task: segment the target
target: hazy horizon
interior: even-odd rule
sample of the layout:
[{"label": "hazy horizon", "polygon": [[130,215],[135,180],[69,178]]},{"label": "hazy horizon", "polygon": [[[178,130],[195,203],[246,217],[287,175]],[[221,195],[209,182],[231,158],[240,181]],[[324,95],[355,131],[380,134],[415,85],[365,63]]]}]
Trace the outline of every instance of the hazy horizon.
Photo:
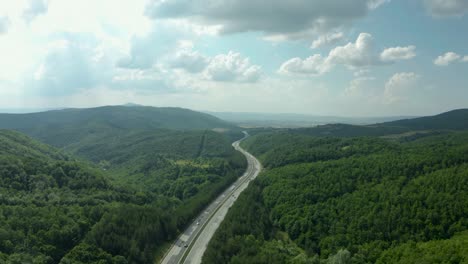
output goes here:
[{"label": "hazy horizon", "polygon": [[132,107],[136,106],[149,107],[178,107],[209,114],[236,115],[268,116],[287,117],[287,116],[294,117],[308,117],[335,118],[358,119],[363,118],[367,119],[380,118],[413,118],[440,114],[451,111],[463,109],[468,109],[468,108],[463,108],[451,109],[441,112],[429,113],[418,115],[345,115],[318,114],[310,113],[286,112],[260,112],[238,111],[215,111],[203,109],[195,109],[179,106],[169,106],[147,105],[138,104],[131,102],[122,104],[116,104],[100,105],[80,107],[64,107],[24,108],[20,107],[6,108],[0,107],[0,113],[10,114],[24,114],[69,109],[80,109],[95,108],[113,106],[128,106]]},{"label": "hazy horizon", "polygon": [[[208,114],[245,115],[285,116],[310,117],[332,117],[347,118],[351,119],[356,118],[377,118],[396,117],[409,118],[418,117],[420,116],[408,115],[382,116],[360,116],[338,115],[316,115],[312,113],[281,112],[244,112],[240,111],[236,112],[232,111],[214,111],[202,109],[194,109],[186,108],[187,109]],[[0,113],[10,114],[24,114],[68,109],[80,109],[95,108],[111,106],[126,106],[129,104],[135,104],[133,103],[124,103],[126,104],[104,105],[100,105],[85,107],[67,107],[33,108],[23,108],[19,107],[7,108],[0,108]],[[178,107],[180,106],[164,106],[144,105],[136,104],[131,106],[154,107]],[[419,115],[422,116],[428,116],[438,114],[438,113],[432,114],[430,113],[425,115]],[[184,109],[185,107],[179,107]],[[459,110],[457,109],[451,109],[454,110]]]}]

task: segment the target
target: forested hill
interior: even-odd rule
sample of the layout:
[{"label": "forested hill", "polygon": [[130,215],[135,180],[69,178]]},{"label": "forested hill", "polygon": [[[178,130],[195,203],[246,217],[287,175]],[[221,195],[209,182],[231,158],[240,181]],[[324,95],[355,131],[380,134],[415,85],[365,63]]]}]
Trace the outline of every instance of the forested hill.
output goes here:
[{"label": "forested hill", "polygon": [[404,127],[413,130],[468,130],[468,109],[458,109],[433,116],[423,117],[411,119],[407,119],[389,122],[383,123],[379,126],[392,127]]},{"label": "forested hill", "polygon": [[57,159],[62,160],[67,158],[55,149],[54,148],[39,142],[33,140],[27,136],[15,131],[0,129],[0,155],[5,155],[24,158],[30,158],[41,159],[45,161],[53,159]]},{"label": "forested hill", "polygon": [[407,140],[398,140],[375,137],[347,138],[319,137],[287,133],[261,133],[247,139],[243,145],[261,160],[265,169],[239,197],[214,235],[203,258],[205,263],[312,263],[316,264],[343,263],[468,263],[466,244],[468,224],[468,131],[446,133]]},{"label": "forested hill", "polygon": [[433,116],[408,119],[370,125],[329,124],[310,128],[291,129],[287,131],[291,133],[304,134],[315,136],[355,137],[362,136],[384,136],[402,134],[430,133],[436,131],[463,130],[468,130],[468,109],[459,109]]},{"label": "forested hill", "polygon": [[58,263],[61,258],[84,238],[94,224],[98,222],[101,216],[106,212],[105,205],[111,202],[132,201],[134,193],[130,190],[122,191],[116,190],[102,173],[82,163],[76,162],[63,155],[53,148],[42,144],[16,132],[0,130],[0,263]]},{"label": "forested hill", "polygon": [[153,263],[168,243],[215,197],[242,174],[246,166],[244,157],[232,148],[231,141],[222,134],[211,131],[165,131],[161,130],[132,134],[120,139],[110,138],[101,145],[84,145],[81,151],[85,152],[90,161],[102,161],[96,164],[82,162],[58,149],[39,142],[16,131],[0,130],[0,263],[79,263],[106,264]]},{"label": "forested hill", "polygon": [[165,128],[166,129],[188,130],[221,128],[228,129],[233,128],[234,125],[207,114],[181,108],[162,107],[164,108],[139,106],[107,106],[103,107],[82,109],[68,109],[26,114],[0,114],[0,128],[7,129],[13,129],[27,134],[42,141],[57,147],[62,147],[82,140],[86,138],[93,138],[134,131]]}]

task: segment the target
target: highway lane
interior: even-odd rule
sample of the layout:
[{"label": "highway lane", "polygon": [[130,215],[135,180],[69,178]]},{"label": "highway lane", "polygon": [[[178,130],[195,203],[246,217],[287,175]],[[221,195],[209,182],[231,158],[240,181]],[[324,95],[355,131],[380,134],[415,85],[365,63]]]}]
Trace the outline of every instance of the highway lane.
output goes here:
[{"label": "highway lane", "polygon": [[249,136],[246,132],[244,138],[232,144],[234,148],[240,152],[246,157],[248,164],[246,172],[234,183],[213,201],[193,222],[179,237],[171,247],[163,259],[161,263],[166,264],[174,264],[185,263],[196,264],[201,263],[201,259],[211,238],[227,213],[229,209],[236,200],[239,195],[248,185],[250,181],[258,175],[262,168],[260,162],[252,155],[239,146],[240,142]]}]

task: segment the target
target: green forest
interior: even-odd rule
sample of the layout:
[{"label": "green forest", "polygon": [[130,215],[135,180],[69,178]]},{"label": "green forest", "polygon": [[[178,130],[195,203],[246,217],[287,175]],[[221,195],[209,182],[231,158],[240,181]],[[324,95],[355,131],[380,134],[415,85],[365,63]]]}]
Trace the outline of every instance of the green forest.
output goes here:
[{"label": "green forest", "polygon": [[[233,150],[231,143],[233,138],[242,137],[242,133],[222,134],[207,130],[184,131],[161,129],[122,133],[83,139],[82,143],[75,143],[59,149],[46,145],[20,133],[7,130],[0,130],[0,263],[32,263],[36,264],[67,263],[153,263],[184,227],[218,194],[244,172],[246,162],[241,154]],[[65,137],[57,141],[64,142]]]},{"label": "green forest", "polygon": [[467,241],[468,219],[468,133],[443,131],[408,135],[399,137],[316,137],[306,133],[279,130],[279,132],[258,131],[256,135],[243,142],[245,148],[260,159],[265,169],[238,199],[213,237],[203,258],[203,263],[468,263]]},{"label": "green forest", "polygon": [[[0,114],[0,127],[9,130],[0,130],[0,263],[17,264],[92,263],[96,264],[131,263],[153,263],[159,260],[176,238],[205,207],[245,171],[247,165],[244,156],[233,149],[230,143],[244,136],[239,128],[211,116],[180,108],[122,107],[124,106],[87,109],[70,109],[32,114]],[[466,263],[468,259],[466,247],[468,224],[468,132],[463,132],[465,113],[461,110],[437,116],[365,126],[354,126],[339,124],[299,129],[250,129],[251,136],[241,145],[261,160],[265,169],[237,200],[211,241],[203,259],[204,263],[420,263]]]}]

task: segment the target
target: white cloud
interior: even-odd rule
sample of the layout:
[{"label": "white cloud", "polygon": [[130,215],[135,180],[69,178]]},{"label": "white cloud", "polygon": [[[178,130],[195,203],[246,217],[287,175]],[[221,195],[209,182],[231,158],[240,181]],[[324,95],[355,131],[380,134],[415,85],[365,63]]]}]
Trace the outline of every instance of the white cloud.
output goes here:
[{"label": "white cloud", "polygon": [[251,64],[249,58],[244,57],[239,53],[231,51],[226,54],[219,54],[212,57],[206,56],[197,51],[192,50],[193,46],[186,47],[183,43],[179,43],[181,49],[176,52],[175,56],[169,58],[168,63],[171,68],[182,69],[189,73],[194,74],[201,73],[195,77],[217,82],[239,82],[237,83],[257,82],[262,75],[261,66]]},{"label": "white cloud", "polygon": [[177,41],[177,35],[168,30],[161,28],[155,28],[148,34],[141,36],[133,36],[130,42],[130,49],[129,54],[118,60],[116,66],[120,68],[135,69],[148,69],[152,68],[159,58],[161,56],[170,52]]},{"label": "white cloud", "polygon": [[320,36],[315,40],[313,42],[311,46],[312,49],[315,49],[324,46],[331,45],[335,44],[341,40],[344,39],[344,34],[341,32],[336,32],[334,33],[324,34]]},{"label": "white cloud", "polygon": [[349,43],[344,46],[337,47],[330,51],[327,59],[330,63],[335,64],[339,64],[348,66],[353,67],[359,67],[366,66],[377,65],[381,63],[379,59],[374,50],[374,40],[371,34],[365,33],[360,33],[355,43]]},{"label": "white cloud", "polygon": [[242,57],[240,53],[238,53],[231,51],[227,54],[220,54],[213,57],[210,61],[208,66],[206,67],[205,74],[209,80],[223,82],[257,82],[260,78],[262,74],[261,67],[257,65],[251,65],[249,58]]},{"label": "white cloud", "polygon": [[282,64],[278,72],[284,74],[292,74],[290,73],[301,74],[320,75],[329,71],[336,65],[344,65],[350,67],[364,67],[381,63],[373,48],[373,39],[371,35],[367,33],[361,33],[358,37],[355,43],[351,42],[343,46],[339,46],[331,50],[328,56],[324,58],[320,54],[316,54],[304,60],[297,58],[291,59]]},{"label": "white cloud", "polygon": [[438,66],[447,66],[452,63],[460,60],[461,58],[462,57],[458,54],[453,52],[448,52],[443,55],[439,56],[434,60],[434,64]]},{"label": "white cloud", "polygon": [[395,47],[386,49],[381,53],[380,57],[382,61],[387,62],[391,62],[401,60],[406,60],[414,58],[416,55],[415,51],[417,47],[413,46],[408,46],[406,47]]},{"label": "white cloud", "polygon": [[10,22],[8,18],[9,17],[0,17],[0,35],[5,34],[8,30],[8,29]]},{"label": "white cloud", "polygon": [[349,25],[355,20],[366,16],[369,11],[388,1],[382,0],[330,0],[326,1],[318,0],[297,0],[293,1],[275,0],[266,1],[262,0],[241,1],[235,0],[208,1],[204,0],[182,0],[168,1],[152,0],[148,5],[145,12],[147,16],[157,20],[166,19],[184,19],[200,25],[219,26],[219,33],[230,33],[254,31],[264,32],[268,36],[274,37],[274,39],[300,38],[315,33],[322,33],[331,29]]},{"label": "white cloud", "polygon": [[440,17],[458,16],[462,16],[468,13],[468,1],[464,0],[424,0],[427,8],[433,16]]},{"label": "white cloud", "polygon": [[468,55],[467,56],[463,56],[465,57],[461,60],[464,62],[468,62]]},{"label": "white cloud", "polygon": [[293,58],[283,63],[278,71],[279,73],[284,74],[291,74],[312,75],[320,75],[327,72],[331,69],[331,65],[327,63],[325,59],[320,55],[316,54],[312,56],[303,60],[299,58]]},{"label": "white cloud", "polygon": [[207,66],[210,60],[205,56],[196,51],[188,49],[184,49],[178,52],[177,52],[173,59],[170,60],[170,65],[174,68],[180,68],[192,73],[198,73],[203,71]]},{"label": "white cloud", "polygon": [[119,59],[116,67],[132,69],[150,69],[154,64],[168,59],[168,53],[173,57],[175,52],[182,52],[177,49],[186,49],[194,45],[189,39],[195,38],[194,28],[184,23],[173,21],[159,21],[153,24],[151,31],[146,34],[138,36],[133,36],[130,42],[130,46],[128,50],[127,55]]},{"label": "white cloud", "polygon": [[404,100],[406,100],[408,95],[413,89],[417,88],[420,77],[419,75],[413,72],[403,72],[394,74],[385,84],[384,97],[384,102],[389,104]]},{"label": "white cloud", "polygon": [[103,61],[97,61],[93,60],[96,51],[95,47],[97,39],[86,35],[69,34],[62,37],[49,45],[48,53],[46,55],[37,66],[36,70],[31,74],[31,78],[26,81],[26,87],[31,93],[51,96],[55,96],[67,94],[72,94],[84,89],[89,89],[94,87],[105,81],[107,72],[110,66]]},{"label": "white cloud", "polygon": [[415,55],[415,46],[401,47],[394,47],[386,49],[380,54],[376,52],[373,36],[368,33],[360,33],[355,42],[350,42],[343,46],[336,47],[329,52],[328,56],[324,58],[320,54],[316,54],[304,60],[297,58],[293,58],[283,63],[278,72],[281,73],[289,73],[304,74],[319,75],[328,72],[336,65],[343,65],[351,69],[364,68],[374,66],[383,65],[405,59],[412,59]]},{"label": "white cloud", "polygon": [[24,10],[23,14],[23,18],[29,23],[33,20],[38,16],[43,14],[47,12],[48,8],[48,3],[44,0],[29,0],[28,3],[28,7]]},{"label": "white cloud", "polygon": [[416,46],[400,47],[393,47],[383,50],[380,55],[376,52],[375,45],[375,41],[371,34],[367,33],[360,33],[358,37],[354,43],[350,42],[344,46],[339,46],[330,51],[327,60],[328,61],[333,64],[339,64],[351,67],[363,67],[379,65],[400,60],[407,60],[416,56],[415,52]]},{"label": "white cloud", "polygon": [[[149,29],[148,25],[151,21],[143,16],[144,0],[120,1],[117,5],[111,0],[102,0],[98,1],[88,0],[75,1],[69,0],[50,1],[24,0],[22,1],[7,1],[19,3],[18,5],[9,7],[9,13],[14,19],[14,31],[9,37],[6,47],[15,47],[8,49],[4,49],[4,43],[0,43],[0,54],[3,58],[7,57],[8,71],[12,72],[18,82],[17,89],[23,91],[26,95],[39,94],[51,97],[80,93],[104,85],[121,88],[112,82],[112,77],[118,69],[115,68],[116,60],[122,57],[130,50],[129,45],[132,36],[144,35]],[[7,50],[6,54],[2,54],[2,50]],[[24,65],[21,69],[18,65]]]}]

